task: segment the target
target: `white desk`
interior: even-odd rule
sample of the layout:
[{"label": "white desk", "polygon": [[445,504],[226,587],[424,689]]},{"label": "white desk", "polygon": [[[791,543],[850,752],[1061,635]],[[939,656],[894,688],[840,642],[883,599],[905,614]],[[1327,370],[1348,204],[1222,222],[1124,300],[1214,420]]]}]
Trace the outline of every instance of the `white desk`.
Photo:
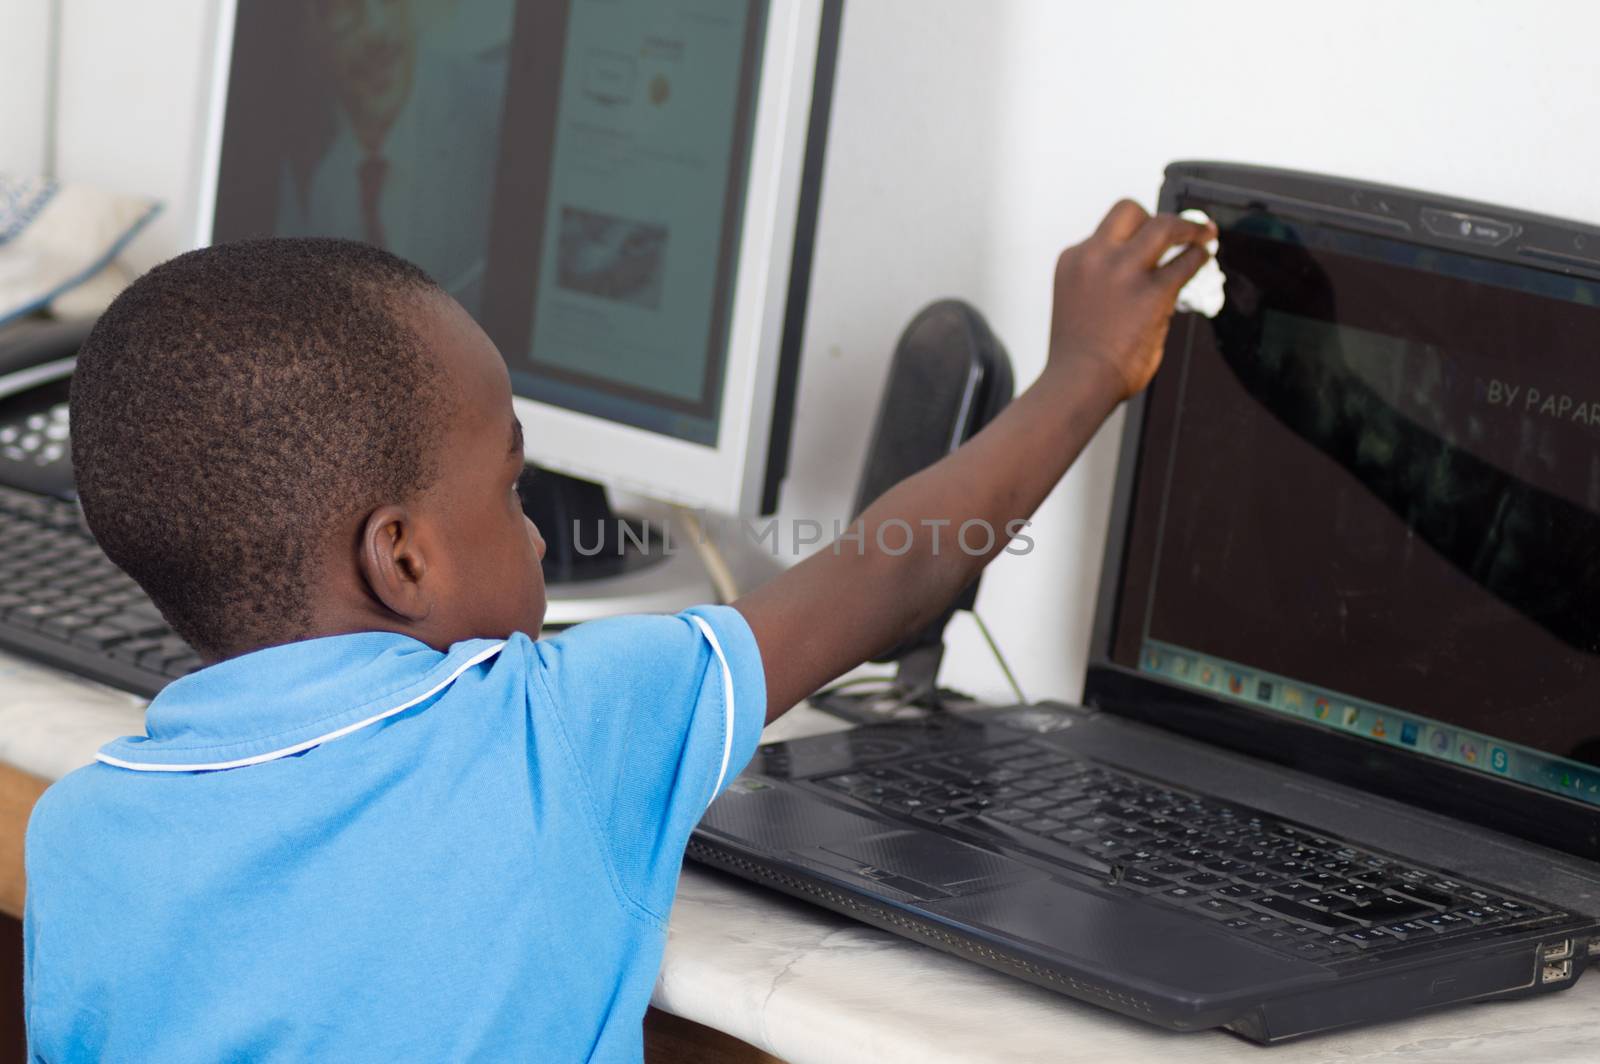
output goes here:
[{"label": "white desk", "polygon": [[[985,1061],[1108,1064],[1149,1061],[1224,1064],[1253,1059],[1273,1064],[1591,1064],[1600,1060],[1600,978],[1586,977],[1573,990],[1529,1001],[1462,1007],[1419,1019],[1260,1050],[1226,1033],[1170,1034],[1055,994],[693,865],[685,869],[671,921],[669,943],[653,1001],[659,1008],[723,1031],[795,1064],[978,1064]],[[142,703],[134,698],[0,654],[0,760],[51,780],[90,760],[100,744],[118,735],[142,732]],[[769,730],[768,738],[789,738],[840,726],[831,718],[802,706]]]}]

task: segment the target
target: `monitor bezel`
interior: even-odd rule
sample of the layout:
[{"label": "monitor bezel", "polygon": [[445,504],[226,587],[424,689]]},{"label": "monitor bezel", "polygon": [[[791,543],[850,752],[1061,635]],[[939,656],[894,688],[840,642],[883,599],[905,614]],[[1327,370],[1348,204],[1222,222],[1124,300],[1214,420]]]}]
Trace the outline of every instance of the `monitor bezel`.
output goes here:
[{"label": "monitor bezel", "polygon": [[[1147,401],[1142,394],[1127,405],[1083,693],[1086,705],[1460,819],[1591,860],[1600,860],[1600,808],[1514,781],[1289,718],[1166,682],[1111,659],[1134,506]],[[1214,162],[1176,162],[1167,167],[1157,209],[1171,212],[1187,197],[1241,207],[1256,207],[1305,221],[1600,281],[1600,246],[1600,228],[1509,208],[1361,181],[1264,167]],[[1517,227],[1515,236],[1489,247],[1433,234],[1421,221],[1425,208],[1503,220]],[[1195,315],[1180,315],[1173,323],[1169,348],[1188,342],[1181,331],[1198,327]]]},{"label": "monitor bezel", "polygon": [[[820,182],[820,147],[813,151],[814,96],[818,74],[832,75],[841,0],[768,0],[732,303],[728,324],[724,382],[717,414],[717,443],[710,447],[516,395],[512,405],[526,427],[525,455],[531,463],[635,495],[722,514],[756,516],[776,495],[769,488],[770,464],[788,441],[779,402],[793,402],[793,384],[798,357],[799,322],[786,329],[794,271],[809,268],[809,244],[819,196],[803,194],[808,181]],[[238,0],[223,0],[217,12],[215,61],[207,116],[195,246],[211,244],[217,215],[218,187]],[[788,390],[780,395],[780,375]]]}]

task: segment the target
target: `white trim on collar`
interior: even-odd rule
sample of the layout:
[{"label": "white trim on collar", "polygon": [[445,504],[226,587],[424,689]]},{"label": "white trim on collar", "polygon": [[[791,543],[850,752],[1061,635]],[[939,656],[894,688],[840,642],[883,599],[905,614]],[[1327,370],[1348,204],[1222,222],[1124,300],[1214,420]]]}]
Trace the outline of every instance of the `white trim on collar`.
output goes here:
[{"label": "white trim on collar", "polygon": [[709,643],[719,661],[723,680],[725,709],[725,737],[720,769],[712,794],[713,799],[720,793],[731,759],[736,717],[734,697],[734,687],[730,668],[724,653],[711,627],[703,618],[691,614],[690,618],[699,628]]},{"label": "white trim on collar", "polygon": [[326,734],[274,751],[232,761],[196,764],[133,762],[113,757],[102,752],[96,754],[96,760],[115,767],[148,772],[190,772],[222,770],[249,766],[296,754],[344,736],[404,711],[432,697],[450,685],[469,669],[498,654],[507,645],[502,642],[486,648],[461,663],[445,678],[428,690],[396,706]]}]

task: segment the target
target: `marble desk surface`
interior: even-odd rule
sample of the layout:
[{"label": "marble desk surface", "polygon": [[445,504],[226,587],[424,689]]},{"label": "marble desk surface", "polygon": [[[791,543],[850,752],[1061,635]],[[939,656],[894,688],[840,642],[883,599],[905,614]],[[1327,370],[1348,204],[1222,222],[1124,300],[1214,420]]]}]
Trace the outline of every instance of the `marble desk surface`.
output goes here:
[{"label": "marble desk surface", "polygon": [[[692,864],[684,869],[670,923],[669,940],[654,997],[656,1006],[740,1038],[794,1064],[967,1064],[1013,1062],[1234,1064],[1254,1059],[1269,1064],[1590,1064],[1600,1060],[1600,979],[1586,976],[1571,990],[1530,1000],[1459,1007],[1422,1017],[1263,1049],[1221,1032],[1176,1035],[1087,1005]],[[0,653],[0,760],[52,780],[90,761],[99,745],[120,735],[142,733],[142,700]],[[803,706],[767,730],[768,741],[839,728],[838,721]]]}]

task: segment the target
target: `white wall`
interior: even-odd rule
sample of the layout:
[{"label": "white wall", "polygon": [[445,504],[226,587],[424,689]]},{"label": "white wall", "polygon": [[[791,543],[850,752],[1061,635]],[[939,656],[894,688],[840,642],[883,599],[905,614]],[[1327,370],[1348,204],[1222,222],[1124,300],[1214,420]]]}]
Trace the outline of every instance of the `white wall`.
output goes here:
[{"label": "white wall", "polygon": [[46,88],[49,71],[50,7],[48,0],[0,0],[0,171],[20,176],[40,174],[46,172]]},{"label": "white wall", "polygon": [[[166,209],[126,251],[123,261],[138,271],[193,246],[200,190],[201,142],[212,70],[218,0],[63,0],[59,87],[58,176],[65,180],[92,182],[119,192],[154,196],[164,201]],[[4,0],[9,3],[44,4],[45,0]]]},{"label": "white wall", "polygon": [[[983,308],[1009,347],[1023,383],[1043,366],[1050,276],[1055,253],[1088,232],[1106,206],[1124,193],[1152,202],[1166,161],[1211,156],[1375,178],[1600,222],[1600,62],[1600,5],[1588,0],[1423,0],[1294,5],[1264,0],[1147,0],[1119,5],[1075,0],[849,0],[792,467],[783,513],[829,521],[848,509],[877,395],[897,333],[921,305],[941,295],[965,296]],[[173,210],[135,249],[145,263],[184,249],[194,222],[198,137],[216,0],[66,0],[61,151],[63,174],[165,197]],[[1031,697],[1072,696],[1079,690],[1115,459],[1115,425],[1104,432],[1038,516],[1035,553],[999,560],[986,579],[979,604]],[[1003,696],[1001,677],[969,622],[957,622],[946,679],[988,695]]]}]

